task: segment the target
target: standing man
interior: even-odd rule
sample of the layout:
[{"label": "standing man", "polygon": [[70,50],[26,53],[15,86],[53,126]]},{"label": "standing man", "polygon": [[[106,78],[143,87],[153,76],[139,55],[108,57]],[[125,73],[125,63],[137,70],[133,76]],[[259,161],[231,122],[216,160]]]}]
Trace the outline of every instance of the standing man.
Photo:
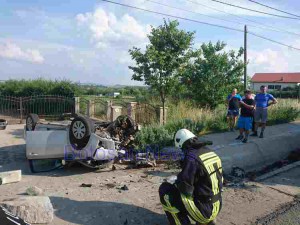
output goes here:
[{"label": "standing man", "polygon": [[235,139],[238,140],[242,140],[243,143],[247,143],[249,134],[252,127],[253,116],[254,112],[255,104],[254,100],[252,99],[252,95],[250,90],[246,90],[245,93],[245,98],[240,102],[241,108],[241,114],[238,121],[238,126],[240,133],[240,135]]},{"label": "standing man", "polygon": [[242,99],[240,95],[238,94],[237,93],[237,89],[233,89],[232,93],[227,97],[227,103],[228,107],[227,118],[229,129],[230,131],[234,131],[234,128],[236,124],[238,116],[239,116],[239,103],[241,100]]},{"label": "standing man", "polygon": [[[264,132],[266,125],[268,114],[268,107],[273,104],[277,104],[278,101],[273,97],[273,95],[267,93],[267,89],[266,86],[262,85],[260,88],[260,93],[258,93],[255,97],[256,109],[254,114],[255,124],[255,129],[252,135],[250,136],[258,136],[258,134],[257,132],[259,124],[261,124],[261,132],[259,137],[262,138],[264,137]],[[271,101],[271,103],[268,102]]]},{"label": "standing man", "polygon": [[[256,131],[255,130],[255,125],[254,114],[254,110],[251,119],[252,117],[252,132]],[[252,93],[251,95],[251,99],[253,99],[254,100],[256,95]],[[245,94],[242,98],[243,101],[246,97]]]},{"label": "standing man", "polygon": [[198,140],[198,138],[193,133],[186,129],[180,129],[175,135],[175,146],[183,150],[185,154],[183,162],[182,170],[178,175],[174,185],[166,182],[164,182],[159,189],[160,200],[167,217],[170,225],[190,225],[192,220],[198,225],[215,225],[214,221],[221,209],[222,205],[222,200],[221,193],[223,180],[221,160],[214,152],[209,149],[204,147],[207,144]]}]

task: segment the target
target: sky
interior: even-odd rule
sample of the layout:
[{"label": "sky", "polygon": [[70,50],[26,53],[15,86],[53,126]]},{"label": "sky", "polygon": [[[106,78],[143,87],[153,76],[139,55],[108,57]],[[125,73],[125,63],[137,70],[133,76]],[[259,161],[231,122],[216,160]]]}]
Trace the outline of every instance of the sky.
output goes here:
[{"label": "sky", "polygon": [[[34,79],[40,77],[50,79],[66,79],[76,82],[109,85],[139,85],[143,83],[131,80],[132,73],[128,66],[135,65],[127,51],[135,46],[144,49],[148,42],[147,35],[150,31],[152,26],[156,27],[162,24],[164,18],[173,20],[174,18],[158,15],[97,0],[48,0],[0,0],[0,80],[15,79]],[[111,0],[113,1],[155,11],[242,30],[246,24],[249,31],[285,44],[300,48],[300,20],[280,18],[239,9],[208,0]],[[251,77],[255,72],[300,72],[300,51],[276,44],[248,34],[248,73]],[[204,42],[224,41],[227,45],[226,49],[238,49],[243,46],[244,33],[178,19],[181,29],[196,32],[194,43],[197,48]],[[300,16],[300,0],[256,0],[262,3]],[[256,4],[247,0],[222,1],[265,12],[283,15],[283,14]],[[157,4],[157,2],[186,10],[184,11]],[[217,11],[213,9],[224,11],[232,15]],[[268,28],[277,30],[277,32],[266,29]]]}]

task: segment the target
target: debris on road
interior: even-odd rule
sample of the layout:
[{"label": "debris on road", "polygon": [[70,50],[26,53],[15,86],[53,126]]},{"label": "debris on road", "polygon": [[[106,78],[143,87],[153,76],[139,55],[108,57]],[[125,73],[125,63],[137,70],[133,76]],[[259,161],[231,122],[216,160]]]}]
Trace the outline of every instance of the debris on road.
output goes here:
[{"label": "debris on road", "polygon": [[79,186],[82,187],[92,187],[92,184],[87,184],[83,183]]},{"label": "debris on road", "polygon": [[110,189],[116,187],[116,184],[112,183],[108,183],[107,185],[106,183],[106,187]]},{"label": "debris on road", "polygon": [[42,196],[44,194],[43,190],[35,186],[27,188],[26,193],[27,195],[34,196]]},{"label": "debris on road", "polygon": [[13,183],[21,181],[22,176],[21,174],[21,170],[14,170],[16,171],[1,172],[0,175],[0,185],[5,184]]},{"label": "debris on road", "polygon": [[53,219],[54,213],[53,207],[49,198],[50,197],[42,196],[26,196],[22,197],[13,199],[5,200],[1,203],[0,204],[10,212],[20,218],[32,224],[38,224],[51,223]]},{"label": "debris on road", "polygon": [[126,186],[128,185],[124,185],[121,187],[117,187],[117,189],[125,191],[128,191],[130,189]]}]

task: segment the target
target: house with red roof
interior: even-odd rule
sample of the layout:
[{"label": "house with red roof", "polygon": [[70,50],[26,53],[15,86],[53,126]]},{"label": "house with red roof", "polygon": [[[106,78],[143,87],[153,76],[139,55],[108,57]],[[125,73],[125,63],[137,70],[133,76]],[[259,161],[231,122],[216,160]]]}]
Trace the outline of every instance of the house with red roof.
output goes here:
[{"label": "house with red roof", "polygon": [[260,91],[260,86],[264,85],[268,87],[269,90],[281,90],[284,88],[289,87],[293,87],[297,86],[298,82],[300,85],[300,72],[296,73],[255,73],[251,80],[251,88],[256,91]]}]

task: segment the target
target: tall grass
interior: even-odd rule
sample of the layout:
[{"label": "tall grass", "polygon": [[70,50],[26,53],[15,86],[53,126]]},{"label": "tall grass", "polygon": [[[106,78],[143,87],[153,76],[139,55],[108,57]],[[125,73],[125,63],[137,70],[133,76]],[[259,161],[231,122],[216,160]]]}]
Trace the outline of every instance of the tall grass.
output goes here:
[{"label": "tall grass", "polygon": [[[156,124],[144,127],[141,132],[138,132],[137,139],[140,145],[150,145],[154,144],[162,147],[172,143],[174,134],[178,129],[185,128],[190,130],[196,134],[201,135],[209,133],[226,131],[228,129],[226,119],[226,115],[227,111],[225,105],[221,105],[213,110],[206,108],[197,108],[192,103],[185,101],[181,101],[176,104],[170,104],[168,107],[168,115],[167,124],[163,126]],[[269,110],[269,116],[268,125],[272,125],[277,124],[290,122],[299,119],[300,111],[300,105],[296,99],[278,99],[279,103],[270,107]]]}]

